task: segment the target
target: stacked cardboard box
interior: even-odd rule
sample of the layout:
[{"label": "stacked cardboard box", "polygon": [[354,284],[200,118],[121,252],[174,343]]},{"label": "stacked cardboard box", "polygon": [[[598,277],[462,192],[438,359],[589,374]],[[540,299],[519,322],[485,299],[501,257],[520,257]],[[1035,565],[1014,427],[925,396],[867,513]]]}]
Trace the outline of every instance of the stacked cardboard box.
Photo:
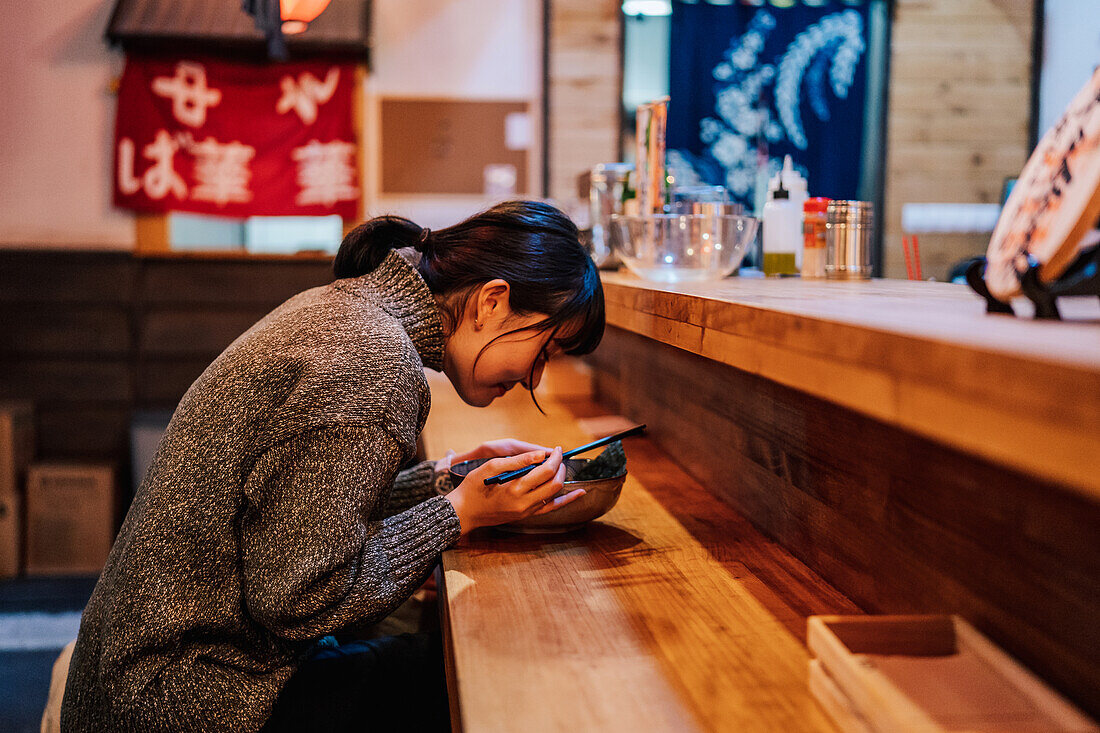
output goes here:
[{"label": "stacked cardboard box", "polygon": [[110,550],[114,532],[114,470],[109,464],[39,463],[31,466],[27,475],[26,513],[27,517],[26,570],[28,574],[53,575],[74,575],[100,572]]},{"label": "stacked cardboard box", "polygon": [[23,532],[22,513],[23,502],[22,491],[23,479],[34,452],[33,405],[25,401],[0,401],[0,579],[16,577],[21,567],[21,552]]}]

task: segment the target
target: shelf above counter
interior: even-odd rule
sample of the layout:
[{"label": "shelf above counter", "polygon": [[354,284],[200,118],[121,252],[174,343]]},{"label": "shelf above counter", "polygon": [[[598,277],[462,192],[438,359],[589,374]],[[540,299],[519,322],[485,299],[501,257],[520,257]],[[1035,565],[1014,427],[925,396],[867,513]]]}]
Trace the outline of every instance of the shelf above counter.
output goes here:
[{"label": "shelf above counter", "polygon": [[845,282],[734,278],[714,282],[666,284],[646,281],[625,272],[603,272],[608,324],[752,373],[979,456],[1064,485],[1091,498],[1100,500],[1100,303],[1095,299],[1069,299],[1061,302],[1065,323],[986,315],[983,301],[960,284],[884,280]]}]

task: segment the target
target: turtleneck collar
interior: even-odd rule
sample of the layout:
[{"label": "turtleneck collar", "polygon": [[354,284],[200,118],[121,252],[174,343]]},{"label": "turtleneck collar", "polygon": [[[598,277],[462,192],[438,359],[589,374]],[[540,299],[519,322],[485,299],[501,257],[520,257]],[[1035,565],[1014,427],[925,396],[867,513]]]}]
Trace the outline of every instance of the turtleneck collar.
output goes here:
[{"label": "turtleneck collar", "polygon": [[380,264],[370,273],[361,276],[336,281],[335,288],[366,298],[376,297],[384,309],[401,323],[415,346],[425,367],[442,372],[444,351],[444,334],[442,317],[434,297],[423,278],[408,259],[399,250],[389,252]]}]

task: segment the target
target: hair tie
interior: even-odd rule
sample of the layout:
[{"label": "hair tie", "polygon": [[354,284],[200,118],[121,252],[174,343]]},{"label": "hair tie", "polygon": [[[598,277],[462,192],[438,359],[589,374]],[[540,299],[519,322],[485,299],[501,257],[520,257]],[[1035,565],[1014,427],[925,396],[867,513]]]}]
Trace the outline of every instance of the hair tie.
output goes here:
[{"label": "hair tie", "polygon": [[417,243],[414,247],[415,249],[423,254],[427,255],[429,247],[428,242],[431,232],[430,228],[425,227],[421,229]]}]

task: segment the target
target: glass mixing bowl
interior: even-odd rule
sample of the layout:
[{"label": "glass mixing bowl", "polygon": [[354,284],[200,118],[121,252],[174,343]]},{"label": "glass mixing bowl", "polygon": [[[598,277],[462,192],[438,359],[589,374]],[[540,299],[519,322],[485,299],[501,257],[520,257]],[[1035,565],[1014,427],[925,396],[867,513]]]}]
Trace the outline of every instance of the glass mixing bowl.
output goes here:
[{"label": "glass mixing bowl", "polygon": [[739,265],[756,234],[758,219],[737,215],[691,214],[655,214],[651,215],[616,215],[611,217],[611,242],[614,250],[631,271],[643,278],[664,282],[703,281],[723,278],[733,272]]}]

